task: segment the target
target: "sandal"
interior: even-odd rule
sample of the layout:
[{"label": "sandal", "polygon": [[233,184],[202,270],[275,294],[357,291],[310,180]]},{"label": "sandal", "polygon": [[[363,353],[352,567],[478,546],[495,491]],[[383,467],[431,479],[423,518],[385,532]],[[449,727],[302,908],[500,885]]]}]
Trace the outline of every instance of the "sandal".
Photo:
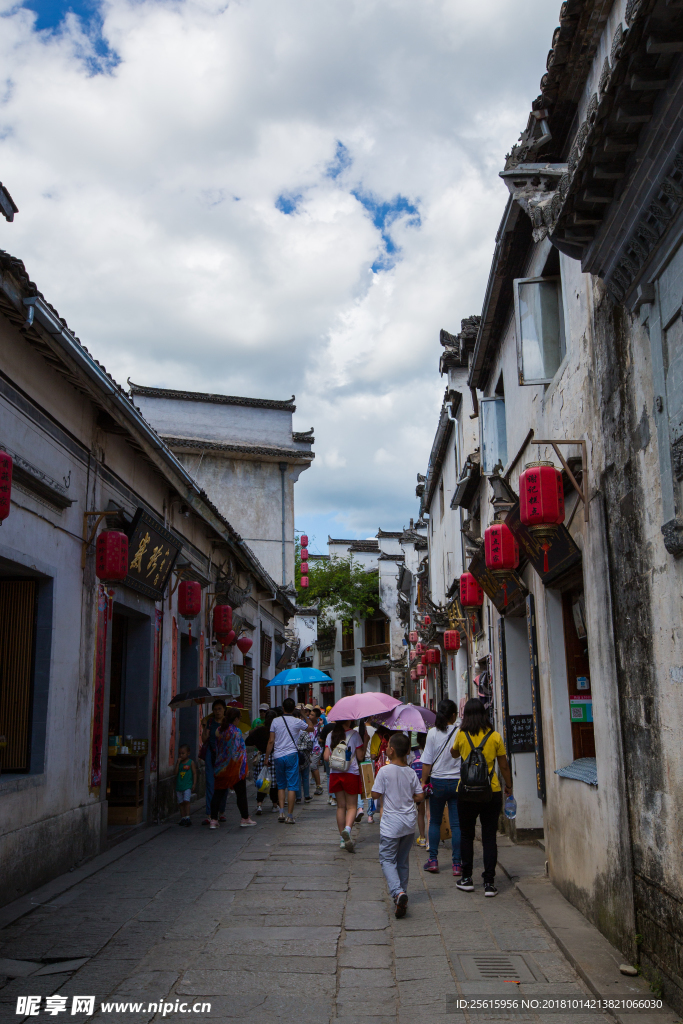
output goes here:
[{"label": "sandal", "polygon": [[295,818],[291,815],[288,815],[285,820],[287,824],[295,824],[296,822]]}]

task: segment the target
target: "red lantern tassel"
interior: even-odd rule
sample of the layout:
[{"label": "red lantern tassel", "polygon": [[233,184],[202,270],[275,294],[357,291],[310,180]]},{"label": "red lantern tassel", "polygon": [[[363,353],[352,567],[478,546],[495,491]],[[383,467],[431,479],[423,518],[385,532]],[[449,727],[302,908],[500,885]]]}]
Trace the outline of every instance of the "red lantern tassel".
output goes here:
[{"label": "red lantern tassel", "polygon": [[191,623],[192,622],[189,622],[188,625],[188,639],[189,645],[192,645]]},{"label": "red lantern tassel", "polygon": [[544,566],[543,570],[545,574],[549,571],[548,552],[550,545],[547,541],[542,546],[544,553]]}]

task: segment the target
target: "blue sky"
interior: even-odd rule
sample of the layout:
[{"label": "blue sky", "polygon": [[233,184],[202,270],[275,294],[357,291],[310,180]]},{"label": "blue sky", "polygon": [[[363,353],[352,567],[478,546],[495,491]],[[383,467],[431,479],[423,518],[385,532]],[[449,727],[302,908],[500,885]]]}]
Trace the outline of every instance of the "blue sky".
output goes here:
[{"label": "blue sky", "polygon": [[413,0],[348,0],[338,5],[309,0],[109,0],[101,7],[86,0],[66,4],[40,0],[35,25],[20,6],[3,8],[0,61],[6,86],[0,100],[0,177],[20,208],[13,224],[0,223],[0,246],[24,260],[32,280],[116,380],[277,399],[297,394],[294,430],[315,429],[315,463],[296,484],[297,523],[324,548],[327,536],[362,537],[403,526],[416,514],[415,478],[427,465],[444,386],[438,372],[440,328],[457,332],[461,318],[480,312],[498,224],[508,194],[497,174],[524,124],[538,90],[560,5],[546,0],[443,0],[416,6]]}]

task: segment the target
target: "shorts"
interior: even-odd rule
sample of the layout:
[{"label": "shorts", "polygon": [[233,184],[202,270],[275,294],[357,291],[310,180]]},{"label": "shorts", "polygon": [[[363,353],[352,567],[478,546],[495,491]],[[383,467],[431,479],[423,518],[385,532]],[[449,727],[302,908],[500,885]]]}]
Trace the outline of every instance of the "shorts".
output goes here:
[{"label": "shorts", "polygon": [[310,761],[310,769],[313,771],[318,770],[320,764],[321,754],[319,753],[312,753]]},{"label": "shorts", "polygon": [[183,791],[176,791],[177,803],[190,802],[192,793],[191,789]]},{"label": "shorts", "polygon": [[362,794],[362,780],[360,774],[356,774],[352,772],[340,773],[331,772],[329,778],[329,792],[332,793],[339,791],[343,791],[349,795],[356,796]]},{"label": "shorts", "polygon": [[299,760],[297,751],[274,760],[276,779],[276,783],[278,790],[284,790],[297,791],[299,788]]}]

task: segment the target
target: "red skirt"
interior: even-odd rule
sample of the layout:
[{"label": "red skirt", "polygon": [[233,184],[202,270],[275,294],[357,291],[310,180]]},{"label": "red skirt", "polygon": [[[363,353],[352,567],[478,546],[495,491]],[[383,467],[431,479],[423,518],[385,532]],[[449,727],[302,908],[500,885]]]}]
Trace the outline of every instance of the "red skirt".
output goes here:
[{"label": "red skirt", "polygon": [[340,791],[344,791],[347,795],[356,796],[362,794],[362,780],[360,774],[356,774],[352,772],[338,773],[331,772],[329,778],[329,792],[332,793]]}]

